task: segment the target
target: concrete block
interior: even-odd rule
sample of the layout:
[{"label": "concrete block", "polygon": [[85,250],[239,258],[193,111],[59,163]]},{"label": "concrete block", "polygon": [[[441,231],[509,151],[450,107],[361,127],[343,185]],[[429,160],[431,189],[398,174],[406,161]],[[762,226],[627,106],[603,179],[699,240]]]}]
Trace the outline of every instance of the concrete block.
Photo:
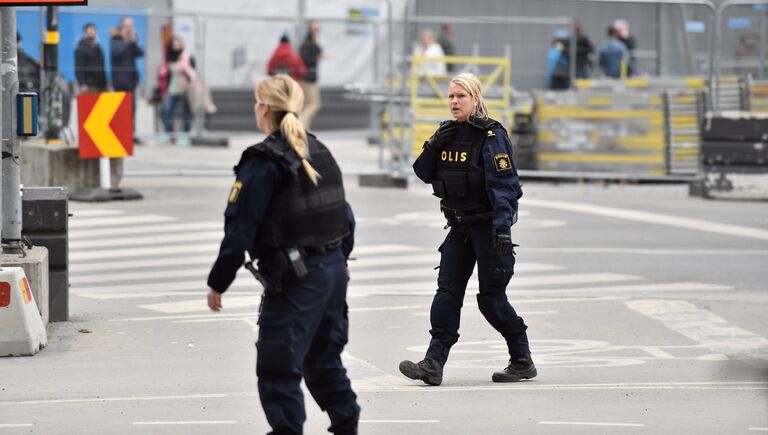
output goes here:
[{"label": "concrete block", "polygon": [[[80,160],[78,154],[78,148],[74,146],[45,144],[43,140],[31,140],[22,142],[21,181],[24,186],[65,186],[71,192],[81,188],[99,187],[99,159]],[[112,187],[118,187],[123,175],[123,159],[111,159],[111,174]]]},{"label": "concrete block", "polygon": [[47,337],[46,328],[41,319],[34,296],[31,291],[31,286],[25,275],[24,270],[19,267],[9,267],[0,270],[0,357],[9,356],[28,356],[33,355],[47,345]]},{"label": "concrete block", "polygon": [[44,325],[47,325],[49,321],[49,280],[48,257],[48,250],[44,247],[35,246],[30,249],[25,248],[23,254],[4,253],[0,254],[0,267],[19,267],[23,268],[28,280],[42,320]]}]

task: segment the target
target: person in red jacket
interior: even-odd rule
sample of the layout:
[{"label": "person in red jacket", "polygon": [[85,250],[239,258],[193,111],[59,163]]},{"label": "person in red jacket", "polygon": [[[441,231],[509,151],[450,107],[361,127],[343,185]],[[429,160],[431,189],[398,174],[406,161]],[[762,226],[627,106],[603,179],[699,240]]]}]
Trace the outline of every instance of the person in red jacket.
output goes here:
[{"label": "person in red jacket", "polygon": [[279,44],[269,59],[267,73],[271,76],[279,74],[288,74],[297,82],[303,78],[307,73],[306,66],[297,52],[293,50],[287,35],[283,35],[280,40]]}]

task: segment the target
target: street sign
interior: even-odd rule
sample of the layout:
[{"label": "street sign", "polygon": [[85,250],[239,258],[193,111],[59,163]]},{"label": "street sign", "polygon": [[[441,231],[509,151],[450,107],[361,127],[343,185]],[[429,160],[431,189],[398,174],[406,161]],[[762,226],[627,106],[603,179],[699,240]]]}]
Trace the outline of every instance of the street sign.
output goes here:
[{"label": "street sign", "polygon": [[59,0],[51,1],[29,0],[0,0],[0,6],[68,6],[66,5],[75,6],[84,6],[88,4],[88,0]]},{"label": "street sign", "polygon": [[20,136],[36,136],[38,128],[38,97],[37,93],[31,92],[21,92],[17,94],[17,134]]},{"label": "street sign", "polygon": [[118,158],[133,155],[133,124],[132,97],[130,93],[124,92],[103,92],[105,93],[82,94],[77,97],[78,109],[79,153],[80,159],[107,158]]}]

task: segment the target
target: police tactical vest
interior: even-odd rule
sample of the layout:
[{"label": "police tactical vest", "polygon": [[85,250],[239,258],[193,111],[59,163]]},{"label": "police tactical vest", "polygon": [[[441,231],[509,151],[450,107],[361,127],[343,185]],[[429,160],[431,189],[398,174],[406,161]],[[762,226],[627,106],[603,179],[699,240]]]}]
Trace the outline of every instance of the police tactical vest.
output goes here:
[{"label": "police tactical vest", "polygon": [[312,135],[308,133],[309,159],[313,167],[320,175],[317,187],[313,184],[302,167],[301,160],[286,141],[278,134],[272,134],[263,142],[248,149],[245,153],[263,153],[275,160],[288,171],[290,179],[288,188],[272,200],[263,223],[260,227],[257,245],[268,248],[317,247],[324,247],[338,243],[349,233],[349,225],[346,213],[345,197],[341,172],[329,150]]},{"label": "police tactical vest", "polygon": [[480,212],[491,211],[492,207],[486,191],[485,180],[485,174],[481,150],[488,133],[492,128],[501,127],[500,123],[491,119],[470,118],[467,124],[468,132],[462,140],[457,140],[443,146],[437,151],[436,174],[435,179],[432,183],[435,196],[442,199],[441,203],[442,207],[452,210],[476,210]]}]

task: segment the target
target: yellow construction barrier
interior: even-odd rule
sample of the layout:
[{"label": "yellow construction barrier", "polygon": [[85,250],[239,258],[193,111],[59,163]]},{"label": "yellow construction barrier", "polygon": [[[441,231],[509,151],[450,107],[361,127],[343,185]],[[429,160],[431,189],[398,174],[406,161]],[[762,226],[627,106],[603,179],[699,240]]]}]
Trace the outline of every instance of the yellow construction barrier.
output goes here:
[{"label": "yellow construction barrier", "polygon": [[452,76],[430,74],[425,64],[436,62],[442,62],[448,64],[473,65],[491,71],[478,74],[485,93],[484,98],[489,110],[489,116],[509,126],[512,116],[510,108],[511,70],[511,64],[509,58],[491,57],[447,56],[439,58],[434,57],[414,56],[412,60],[409,82],[412,119],[412,152],[414,156],[420,154],[423,144],[435,131],[440,121],[447,120],[450,116],[448,106],[447,87]]}]

